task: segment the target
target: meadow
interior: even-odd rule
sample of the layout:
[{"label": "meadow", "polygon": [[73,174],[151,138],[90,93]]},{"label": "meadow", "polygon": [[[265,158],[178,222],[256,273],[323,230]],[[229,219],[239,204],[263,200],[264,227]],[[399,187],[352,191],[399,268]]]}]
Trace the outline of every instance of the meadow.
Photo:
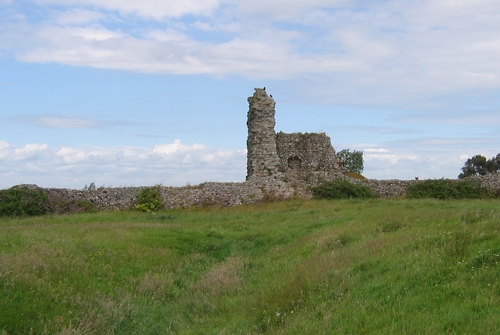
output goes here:
[{"label": "meadow", "polygon": [[0,335],[23,334],[500,334],[500,201],[496,200],[367,199],[363,200],[341,200],[293,200],[229,208],[214,207],[167,210],[151,213],[135,211],[116,211],[0,219]]}]

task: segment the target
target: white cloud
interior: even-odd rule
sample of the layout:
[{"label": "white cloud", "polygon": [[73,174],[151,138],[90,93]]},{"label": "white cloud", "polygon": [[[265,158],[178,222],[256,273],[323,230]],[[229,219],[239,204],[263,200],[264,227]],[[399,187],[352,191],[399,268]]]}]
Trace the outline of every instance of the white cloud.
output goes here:
[{"label": "white cloud", "polygon": [[235,9],[236,13],[242,16],[256,18],[262,20],[268,19],[277,20],[286,20],[295,19],[313,10],[313,11],[319,8],[323,9],[343,7],[355,2],[351,0],[255,0],[253,1],[232,1],[232,3],[236,4]]},{"label": "white cloud", "polygon": [[[72,28],[64,28],[65,32],[62,34],[74,37],[80,37],[87,41],[102,41],[120,37],[123,35],[117,32],[111,31],[102,27],[98,26],[92,27],[86,27],[82,28],[78,27]],[[57,31],[55,31],[57,37],[58,36]]]},{"label": "white cloud", "polygon": [[48,145],[46,144],[27,144],[25,146],[13,149],[14,159],[17,160],[24,160],[31,159],[48,150]]},{"label": "white cloud", "polygon": [[155,40],[161,42],[183,42],[190,43],[189,39],[186,35],[179,31],[177,31],[173,29],[168,29],[164,30],[154,30],[147,33],[145,35],[146,38]]},{"label": "white cloud", "polygon": [[[36,4],[44,8],[62,6],[67,9],[53,21],[10,23],[0,34],[0,42],[23,62],[55,62],[65,64],[156,73],[186,74],[241,75],[253,79],[288,79],[295,98],[309,96],[310,100],[330,103],[379,106],[416,107],[428,102],[428,97],[457,93],[473,94],[474,90],[497,89],[500,85],[500,64],[498,60],[500,41],[499,5],[495,1],[461,2],[443,0],[359,3],[354,1],[302,0],[286,1],[282,0],[241,2],[229,0],[180,1],[58,0],[36,0]],[[129,18],[130,14],[159,20],[152,28],[139,18]],[[124,23],[117,26],[106,23],[107,19]],[[195,17],[194,22],[182,19],[188,15]],[[122,15],[108,13],[102,9],[116,11]]]},{"label": "white cloud", "polygon": [[498,141],[491,138],[475,138],[469,137],[455,138],[433,137],[423,137],[419,138],[392,141],[377,145],[372,145],[371,149],[379,147],[387,150],[365,150],[364,159],[365,169],[363,173],[366,177],[376,179],[413,179],[416,175],[421,179],[450,178],[457,178],[467,158],[482,153],[487,157],[494,157],[499,150],[497,145]]},{"label": "white cloud", "polygon": [[63,26],[70,25],[82,25],[100,21],[101,20],[105,19],[106,16],[102,13],[96,11],[92,11],[83,9],[74,9],[63,12],[56,17],[55,22],[56,23]]},{"label": "white cloud", "polygon": [[200,144],[184,145],[179,139],[171,143],[161,144],[152,148],[142,147],[50,147],[45,144],[31,144],[19,147],[11,145],[5,141],[0,141],[0,188],[5,188],[22,183],[33,183],[43,187],[81,188],[86,184],[93,182],[100,185],[128,186],[152,185],[160,183],[171,186],[181,186],[189,183],[196,184],[207,181],[232,181],[239,182],[244,181],[246,170],[246,151],[220,150],[208,147]]},{"label": "white cloud", "polygon": [[203,145],[199,144],[195,144],[190,146],[186,145],[183,145],[179,139],[175,139],[173,143],[169,144],[156,145],[154,148],[154,152],[156,153],[163,154],[168,154],[166,155],[177,153],[183,153],[193,151],[199,151],[207,149],[207,147]]},{"label": "white cloud", "polygon": [[380,153],[384,153],[389,152],[389,150],[384,148],[376,148],[378,149],[372,148],[368,148],[362,151],[367,152]]},{"label": "white cloud", "polygon": [[170,0],[166,1],[162,0],[143,0],[139,1],[129,0],[34,0],[35,3],[42,6],[49,5],[93,7],[120,12],[124,15],[129,15],[131,14],[153,19],[158,20],[171,17],[179,17],[185,15],[209,15],[212,11],[216,9],[219,4],[219,0]]}]

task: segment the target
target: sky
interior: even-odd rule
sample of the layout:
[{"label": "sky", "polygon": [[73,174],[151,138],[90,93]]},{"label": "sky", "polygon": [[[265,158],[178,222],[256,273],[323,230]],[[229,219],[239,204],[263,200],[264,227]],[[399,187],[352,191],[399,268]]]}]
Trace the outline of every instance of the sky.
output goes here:
[{"label": "sky", "polygon": [[0,0],[0,189],[20,184],[79,189],[91,184],[108,187],[165,185],[181,186],[206,182],[243,182],[246,176],[247,100],[256,87],[265,87],[276,101],[276,132],[326,132],[336,151],[344,149],[363,151],[365,177],[375,179],[420,179],[457,178],[467,158],[480,154],[490,158],[500,152],[500,0],[256,0],[250,1],[228,0]]}]

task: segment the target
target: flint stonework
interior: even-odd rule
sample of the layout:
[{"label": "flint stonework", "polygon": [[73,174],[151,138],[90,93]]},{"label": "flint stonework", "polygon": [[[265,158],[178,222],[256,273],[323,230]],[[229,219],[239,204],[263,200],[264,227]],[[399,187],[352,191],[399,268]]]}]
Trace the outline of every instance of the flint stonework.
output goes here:
[{"label": "flint stonework", "polygon": [[256,88],[253,96],[248,98],[249,106],[247,117],[248,136],[247,141],[247,180],[253,177],[262,177],[271,176],[277,173],[280,165],[280,161],[278,157],[276,145],[275,122],[275,101],[266,93],[265,89]]}]

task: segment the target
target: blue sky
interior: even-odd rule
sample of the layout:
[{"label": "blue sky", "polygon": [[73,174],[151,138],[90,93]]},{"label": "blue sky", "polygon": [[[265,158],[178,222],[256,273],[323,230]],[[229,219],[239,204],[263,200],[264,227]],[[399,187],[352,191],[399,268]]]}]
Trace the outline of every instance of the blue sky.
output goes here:
[{"label": "blue sky", "polygon": [[244,181],[246,172],[246,130],[247,97],[252,95],[255,87],[265,87],[276,101],[276,130],[288,132],[326,132],[336,150],[347,149],[364,151],[365,176],[373,179],[456,178],[466,159],[479,153],[491,157],[500,152],[500,4],[497,0],[399,0],[395,1],[315,0],[256,0],[252,1],[220,0],[24,0],[0,0],[0,189],[27,182],[46,187],[82,188],[93,182],[98,186],[182,185],[213,181]]}]

